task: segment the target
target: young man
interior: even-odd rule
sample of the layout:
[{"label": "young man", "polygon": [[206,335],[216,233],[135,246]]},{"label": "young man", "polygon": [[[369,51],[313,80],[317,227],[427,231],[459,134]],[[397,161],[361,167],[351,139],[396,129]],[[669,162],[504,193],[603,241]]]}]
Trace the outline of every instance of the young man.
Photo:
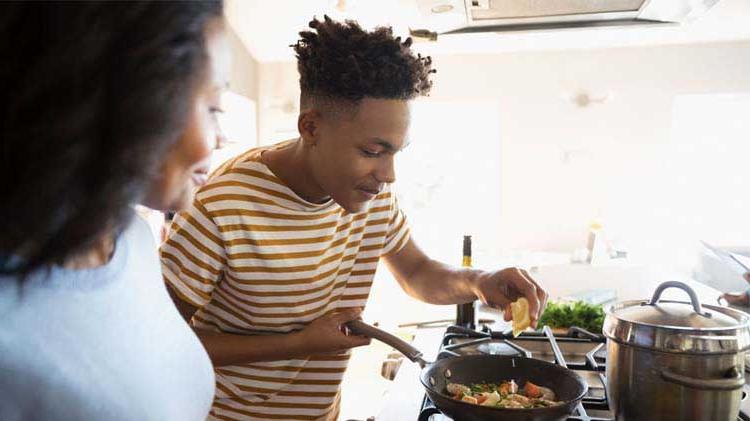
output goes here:
[{"label": "young man", "polygon": [[369,343],[369,339],[346,334],[342,324],[358,317],[367,300],[378,261],[383,260],[404,290],[420,300],[437,304],[465,303],[476,299],[506,310],[506,319],[510,319],[509,303],[523,296],[528,299],[533,324],[548,296],[523,270],[513,268],[491,272],[455,268],[430,259],[416,245],[390,186],[395,180],[394,157],[405,145],[409,120],[409,100],[430,90],[431,59],[410,52],[411,41],[394,38],[389,27],[364,32],[355,22],[338,23],[326,18],[322,21],[313,20],[296,45],[301,91],[301,109],[298,119],[299,138],[269,147],[253,149],[222,166],[199,192],[191,209],[176,218],[170,236],[161,249],[164,275],[180,309],[195,327],[216,367],[217,393],[211,417],[224,420],[336,420],[338,415],[339,387],[349,356],[348,349]]}]

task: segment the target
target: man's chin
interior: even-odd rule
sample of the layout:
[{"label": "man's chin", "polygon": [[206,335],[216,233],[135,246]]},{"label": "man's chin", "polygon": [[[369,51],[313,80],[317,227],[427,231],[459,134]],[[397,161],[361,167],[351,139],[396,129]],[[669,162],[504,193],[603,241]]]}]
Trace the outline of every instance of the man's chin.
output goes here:
[{"label": "man's chin", "polygon": [[339,203],[339,205],[343,208],[349,213],[359,213],[366,209],[369,202],[350,202],[345,204]]}]

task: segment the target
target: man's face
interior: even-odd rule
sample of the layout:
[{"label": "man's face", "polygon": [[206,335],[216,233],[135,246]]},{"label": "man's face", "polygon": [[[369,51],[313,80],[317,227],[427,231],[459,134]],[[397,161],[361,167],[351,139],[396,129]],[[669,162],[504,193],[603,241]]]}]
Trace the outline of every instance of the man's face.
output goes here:
[{"label": "man's face", "polygon": [[408,101],[404,100],[374,99],[365,98],[358,105],[356,110],[331,113],[321,116],[315,137],[316,142],[311,152],[311,170],[316,182],[332,199],[349,212],[354,213],[361,211],[370,200],[374,199],[386,184],[394,182],[396,178],[394,164],[395,155],[405,146],[410,117]]}]

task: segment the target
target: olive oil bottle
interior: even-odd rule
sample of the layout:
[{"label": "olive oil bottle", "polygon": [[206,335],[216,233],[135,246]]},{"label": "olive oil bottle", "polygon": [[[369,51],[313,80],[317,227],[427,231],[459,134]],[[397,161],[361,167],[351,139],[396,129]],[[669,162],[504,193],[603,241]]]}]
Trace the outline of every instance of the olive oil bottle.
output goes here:
[{"label": "olive oil bottle", "polygon": [[[457,305],[456,323],[460,326],[466,327],[474,330],[476,326],[476,314],[475,307],[476,301]],[[467,235],[464,235],[463,240],[463,244],[462,267],[472,267],[472,247],[471,236]]]}]

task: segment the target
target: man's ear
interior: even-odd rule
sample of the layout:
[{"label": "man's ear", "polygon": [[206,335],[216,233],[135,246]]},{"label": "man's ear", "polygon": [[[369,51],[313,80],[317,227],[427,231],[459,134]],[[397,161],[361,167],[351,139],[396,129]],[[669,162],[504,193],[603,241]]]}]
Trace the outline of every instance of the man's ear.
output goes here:
[{"label": "man's ear", "polygon": [[320,118],[320,113],[316,110],[310,109],[308,110],[302,110],[298,117],[298,130],[303,143],[307,146],[315,146],[318,141]]}]

